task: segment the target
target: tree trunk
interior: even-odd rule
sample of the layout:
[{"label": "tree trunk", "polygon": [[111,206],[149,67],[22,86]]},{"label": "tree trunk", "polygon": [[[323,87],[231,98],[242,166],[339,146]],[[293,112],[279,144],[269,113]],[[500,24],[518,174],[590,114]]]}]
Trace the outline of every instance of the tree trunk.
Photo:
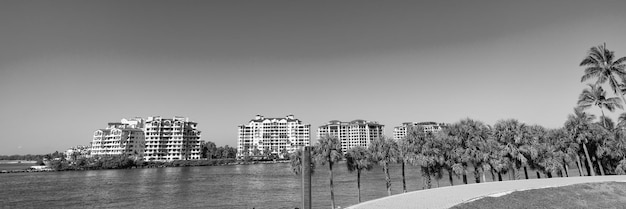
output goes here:
[{"label": "tree trunk", "polygon": [[526,180],[527,179],[529,179],[527,168],[528,167],[524,166],[524,171]]},{"label": "tree trunk", "polygon": [[331,203],[331,207],[334,209],[335,207],[334,194],[333,177],[332,166],[333,162],[331,161],[329,161],[329,177],[330,187]]},{"label": "tree trunk", "polygon": [[492,177],[492,181],[494,181],[495,183],[496,179],[495,174],[494,175],[493,169],[494,168],[490,169],[490,172]]},{"label": "tree trunk", "polygon": [[482,182],[487,182],[486,179],[486,175],[484,171],[483,170],[482,177]]},{"label": "tree trunk", "polygon": [[357,181],[358,197],[358,203],[362,202],[361,201],[360,188],[360,174],[361,172],[360,171],[362,170],[358,169],[357,170]]},{"label": "tree trunk", "polygon": [[454,185],[453,180],[453,176],[452,172],[453,172],[450,168],[448,171],[448,175],[450,183],[451,187],[452,186]]},{"label": "tree trunk", "polygon": [[389,196],[391,196],[391,181],[389,173],[388,163],[386,163],[383,165],[383,169],[385,173],[386,184],[388,195]]},{"label": "tree trunk", "polygon": [[502,177],[501,172],[498,172],[498,181],[502,181]]},{"label": "tree trunk", "polygon": [[537,179],[541,179],[541,177],[539,171],[536,171]]},{"label": "tree trunk", "polygon": [[592,165],[591,160],[589,156],[588,150],[586,145],[587,144],[583,142],[583,148],[587,159],[587,163],[590,168],[591,168],[590,170],[590,174],[591,176],[595,176],[595,172]]},{"label": "tree trunk", "polygon": [[548,178],[552,178],[552,176],[551,172],[547,172],[546,174]]},{"label": "tree trunk", "polygon": [[481,183],[480,174],[480,173],[477,167],[474,167],[475,171],[474,169],[474,173],[475,183]]},{"label": "tree trunk", "polygon": [[405,163],[403,159],[402,161],[402,177],[403,189],[403,193],[406,193],[407,191],[406,187],[405,174]]},{"label": "tree trunk", "polygon": [[579,173],[579,176],[584,176],[582,170],[582,166],[581,162],[580,157],[577,152],[576,154],[577,162],[576,162]]},{"label": "tree trunk", "polygon": [[568,177],[569,177],[568,169],[569,169],[567,162],[563,161],[564,164],[563,164],[565,171],[565,176]]},{"label": "tree trunk", "polygon": [[422,172],[425,178],[425,185],[427,189],[431,189],[432,187],[431,178],[430,173],[427,167],[422,167]]},{"label": "tree trunk", "polygon": [[601,177],[602,176],[604,176],[605,175],[603,167],[601,163],[601,161],[599,157],[598,158],[596,153],[596,161],[599,167]]},{"label": "tree trunk", "polygon": [[463,182],[464,184],[468,184],[467,180],[467,176],[464,172],[463,175]]},{"label": "tree trunk", "polygon": [[512,178],[509,180],[516,180],[516,169],[513,167],[512,166],[511,173]]}]

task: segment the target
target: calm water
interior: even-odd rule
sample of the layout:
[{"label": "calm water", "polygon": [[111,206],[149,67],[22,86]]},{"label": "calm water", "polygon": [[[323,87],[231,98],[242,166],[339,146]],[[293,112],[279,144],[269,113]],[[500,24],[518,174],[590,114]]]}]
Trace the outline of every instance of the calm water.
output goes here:
[{"label": "calm water", "polygon": [[[301,207],[300,177],[291,173],[289,164],[259,164],[253,165],[165,168],[61,172],[0,174],[0,207],[5,208],[254,208],[290,208]],[[347,172],[344,162],[334,166],[335,200],[337,205],[343,208],[357,203],[356,174]],[[385,185],[384,175],[380,166],[362,173],[361,194],[364,201],[387,196]],[[330,208],[330,199],[327,166],[318,166],[313,176],[313,208]],[[412,191],[421,189],[423,186],[418,169],[407,165],[407,190]],[[399,165],[394,165],[391,170],[392,186],[392,194],[402,193],[401,173]],[[441,186],[449,185],[446,177],[440,181]],[[455,177],[455,185],[461,182]],[[437,187],[437,182],[433,180],[433,186]],[[487,179],[491,181],[489,174]]]}]

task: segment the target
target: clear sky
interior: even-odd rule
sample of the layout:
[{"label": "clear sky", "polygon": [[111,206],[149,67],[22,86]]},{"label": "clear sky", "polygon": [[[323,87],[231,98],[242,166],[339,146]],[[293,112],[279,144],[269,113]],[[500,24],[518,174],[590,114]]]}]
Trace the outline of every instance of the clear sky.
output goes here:
[{"label": "clear sky", "polygon": [[289,114],[313,126],[311,133],[315,137],[317,127],[332,119],[347,121],[361,119],[377,121],[385,125],[386,134],[391,135],[393,127],[409,121],[433,121],[450,123],[469,117],[491,124],[500,119],[514,118],[527,123],[553,128],[561,127],[585,85],[580,82],[583,68],[578,66],[590,47],[604,43],[620,57],[626,56],[626,1],[307,1],[82,1],[40,1],[0,0],[0,133],[0,154],[41,154],[64,150],[72,146],[89,144],[94,131],[122,118],[156,116],[185,116],[198,123],[204,139],[220,145],[236,146],[238,125],[246,123],[257,114],[269,117],[283,117]]}]

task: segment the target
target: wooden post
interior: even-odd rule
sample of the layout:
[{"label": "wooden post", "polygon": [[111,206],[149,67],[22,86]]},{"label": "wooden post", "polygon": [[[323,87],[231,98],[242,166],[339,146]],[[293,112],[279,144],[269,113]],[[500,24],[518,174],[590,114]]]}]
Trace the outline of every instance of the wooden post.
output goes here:
[{"label": "wooden post", "polygon": [[311,184],[311,152],[312,147],[310,146],[305,146],[303,149],[302,163],[301,167],[302,179],[302,193],[303,209],[311,209],[312,207]]}]

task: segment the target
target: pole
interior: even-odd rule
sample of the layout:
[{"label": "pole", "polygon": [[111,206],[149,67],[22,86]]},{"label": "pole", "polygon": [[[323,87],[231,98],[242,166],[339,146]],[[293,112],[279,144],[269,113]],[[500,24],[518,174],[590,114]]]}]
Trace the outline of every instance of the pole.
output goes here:
[{"label": "pole", "polygon": [[312,201],[311,194],[311,157],[310,155],[312,147],[310,146],[307,146],[303,147],[303,152],[301,169],[302,177],[302,193],[303,209],[310,209],[312,208],[311,199]]}]

